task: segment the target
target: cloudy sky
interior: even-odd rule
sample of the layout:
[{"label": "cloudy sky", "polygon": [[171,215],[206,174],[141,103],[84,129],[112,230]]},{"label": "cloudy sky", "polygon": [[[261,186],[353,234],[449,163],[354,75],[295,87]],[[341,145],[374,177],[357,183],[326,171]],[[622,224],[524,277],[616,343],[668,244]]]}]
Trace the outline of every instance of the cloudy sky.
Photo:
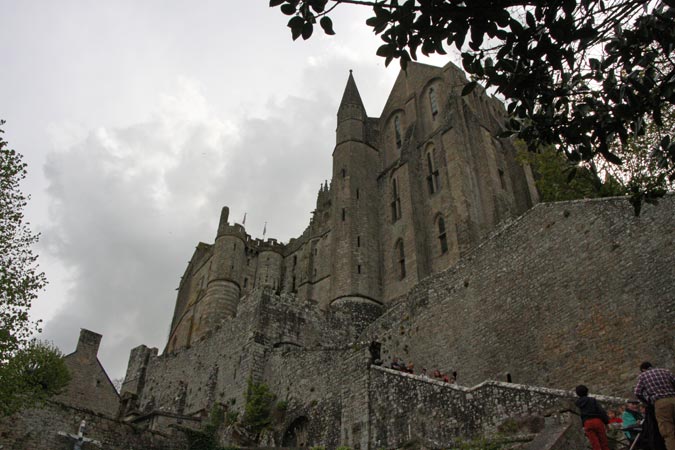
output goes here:
[{"label": "cloudy sky", "polygon": [[[32,197],[26,213],[34,231],[41,233],[37,254],[50,283],[33,307],[33,318],[44,320],[42,338],[52,341],[67,354],[74,349],[81,327],[104,334],[99,357],[113,379],[123,377],[130,348],[143,344],[164,348],[178,283],[197,242],[213,242],[221,206],[230,206],[230,221],[240,221],[247,212],[246,228],[253,237],[260,237],[267,221],[267,236],[285,241],[300,234],[307,225],[320,183],[330,177],[337,107],[351,68],[370,116],[379,115],[398,70],[395,63],[387,69],[374,52],[381,43],[364,24],[368,9],[348,6],[333,16],[337,36],[329,37],[320,32],[308,42],[292,42],[285,17],[265,0],[119,0],[104,3],[80,0],[0,0],[3,18],[0,30],[0,118],[6,119],[4,139],[24,156],[30,171],[22,189]],[[425,60],[441,66],[445,59]]]}]

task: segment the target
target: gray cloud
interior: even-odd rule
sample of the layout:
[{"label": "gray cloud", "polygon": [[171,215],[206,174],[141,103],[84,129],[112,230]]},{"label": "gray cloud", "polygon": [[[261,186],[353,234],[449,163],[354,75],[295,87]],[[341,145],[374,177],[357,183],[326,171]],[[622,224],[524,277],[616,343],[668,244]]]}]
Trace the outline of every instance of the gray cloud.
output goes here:
[{"label": "gray cloud", "polygon": [[330,178],[337,106],[346,80],[346,61],[341,62],[342,71],[333,70],[333,64],[307,69],[303,76],[307,87],[304,95],[268,101],[265,117],[240,117],[226,120],[213,116],[207,101],[194,83],[183,80],[178,94],[166,97],[150,120],[121,128],[103,128],[91,131],[84,140],[66,150],[49,154],[45,171],[49,186],[52,227],[44,232],[42,247],[48,257],[59,261],[72,277],[65,303],[45,325],[43,336],[70,352],[81,326],[105,335],[99,356],[113,378],[123,376],[130,348],[143,343],[162,348],[165,343],[179,279],[198,241],[213,242],[220,208],[227,204],[231,210],[231,220],[240,221],[247,212],[246,229],[255,237],[260,237],[266,220],[268,235],[285,241],[301,233],[309,220],[321,181]]}]

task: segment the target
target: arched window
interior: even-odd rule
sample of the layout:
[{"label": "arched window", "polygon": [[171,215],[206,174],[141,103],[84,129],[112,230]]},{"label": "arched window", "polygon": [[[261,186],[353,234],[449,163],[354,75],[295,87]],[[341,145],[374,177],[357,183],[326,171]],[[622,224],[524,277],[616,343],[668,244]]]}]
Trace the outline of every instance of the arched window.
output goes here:
[{"label": "arched window", "polygon": [[398,268],[399,274],[399,278],[401,279],[405,278],[406,274],[405,259],[405,254],[403,241],[399,239],[397,242],[395,249],[395,253],[397,261]]},{"label": "arched window", "polygon": [[438,236],[441,252],[441,254],[445,254],[448,250],[447,237],[446,229],[444,220],[442,216],[439,216],[437,221],[438,231]]},{"label": "arched window", "polygon": [[395,177],[392,181],[392,199],[391,204],[392,222],[395,222],[401,218],[401,208],[400,195],[398,190],[397,181]]},{"label": "arched window", "polygon": [[400,116],[396,115],[394,119],[394,127],[397,150],[401,148],[402,141],[402,137],[400,120]]},{"label": "arched window", "polygon": [[436,93],[435,89],[432,87],[430,88],[429,89],[429,99],[432,116],[434,119],[437,115],[439,110],[438,111],[438,106]]},{"label": "arched window", "polygon": [[433,194],[438,191],[439,185],[439,172],[435,164],[435,148],[432,148],[431,151],[427,152],[426,159],[427,157],[427,182],[429,194]]}]

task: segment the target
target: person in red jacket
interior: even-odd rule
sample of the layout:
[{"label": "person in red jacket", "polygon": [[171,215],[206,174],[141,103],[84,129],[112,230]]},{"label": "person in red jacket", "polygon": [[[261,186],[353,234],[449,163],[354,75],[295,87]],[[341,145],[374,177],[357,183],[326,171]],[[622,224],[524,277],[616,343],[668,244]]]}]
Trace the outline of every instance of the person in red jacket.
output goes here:
[{"label": "person in red jacket", "polygon": [[578,398],[575,403],[579,409],[583,428],[590,443],[593,450],[609,450],[608,441],[606,431],[606,425],[609,421],[608,415],[596,399],[588,396],[588,388],[583,385],[578,385],[575,390]]}]

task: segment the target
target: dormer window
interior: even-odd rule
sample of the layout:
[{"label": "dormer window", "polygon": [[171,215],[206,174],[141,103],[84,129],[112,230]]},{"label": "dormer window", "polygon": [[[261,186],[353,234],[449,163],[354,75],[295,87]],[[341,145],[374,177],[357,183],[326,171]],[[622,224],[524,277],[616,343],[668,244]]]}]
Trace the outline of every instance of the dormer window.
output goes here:
[{"label": "dormer window", "polygon": [[437,115],[439,110],[438,108],[437,97],[435,89],[432,86],[429,90],[429,100],[432,116],[434,119]]},{"label": "dormer window", "polygon": [[400,122],[400,118],[397,114],[394,119],[394,129],[395,133],[396,145],[397,149],[401,149],[402,139],[401,126]]}]

